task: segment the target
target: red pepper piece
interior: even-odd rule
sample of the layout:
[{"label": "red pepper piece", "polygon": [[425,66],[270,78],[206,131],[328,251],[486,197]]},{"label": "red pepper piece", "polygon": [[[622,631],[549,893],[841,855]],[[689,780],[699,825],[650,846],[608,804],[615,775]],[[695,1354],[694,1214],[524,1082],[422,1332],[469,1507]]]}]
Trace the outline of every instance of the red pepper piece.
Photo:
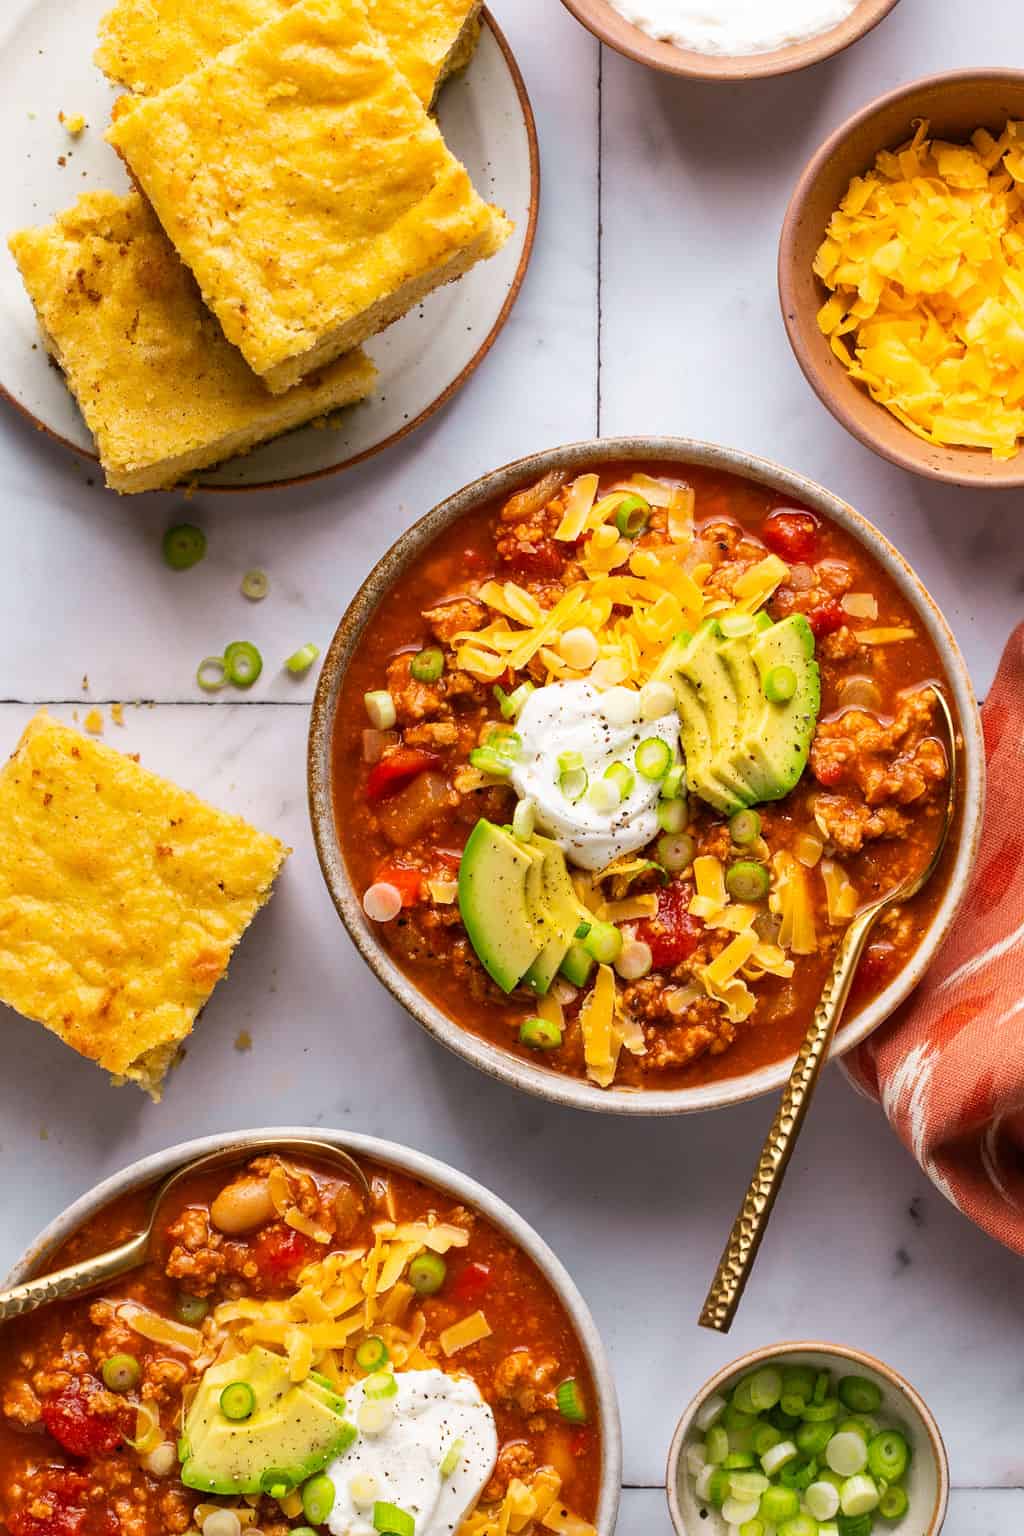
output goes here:
[{"label": "red pepper piece", "polygon": [[770,550],[789,563],[813,563],[818,547],[818,522],[810,513],[799,511],[776,511],[768,517],[761,530],[761,538]]},{"label": "red pepper piece", "polygon": [[658,910],[655,917],[644,920],[637,925],[637,938],[651,946],[653,969],[668,969],[688,958],[696,949],[704,927],[700,920],[690,915],[687,909],[693,894],[692,888],[686,881],[674,880],[658,892]]},{"label": "red pepper piece", "polygon": [[473,1301],[479,1299],[489,1288],[491,1277],[491,1270],[489,1266],[478,1262],[471,1262],[464,1267],[453,1284],[450,1294],[455,1301]]},{"label": "red pepper piece", "polygon": [[394,886],[401,894],[403,907],[412,907],[420,901],[423,877],[422,871],[395,863],[387,863],[377,871],[376,881]]},{"label": "red pepper piece", "polygon": [[366,798],[372,802],[380,802],[396,794],[421,773],[440,766],[440,758],[434,753],[414,748],[400,747],[386,756],[371,769],[366,786]]},{"label": "red pepper piece", "polygon": [[310,1261],[313,1245],[305,1235],[282,1223],[277,1223],[262,1230],[252,1245],[252,1256],[266,1285],[274,1287],[284,1286],[300,1267]]}]

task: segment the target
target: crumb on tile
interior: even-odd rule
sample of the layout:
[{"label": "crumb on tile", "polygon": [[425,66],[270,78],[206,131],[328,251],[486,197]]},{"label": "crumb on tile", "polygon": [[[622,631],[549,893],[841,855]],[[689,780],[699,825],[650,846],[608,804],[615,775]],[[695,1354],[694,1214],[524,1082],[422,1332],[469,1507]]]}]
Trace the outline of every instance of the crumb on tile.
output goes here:
[{"label": "crumb on tile", "polygon": [[104,722],[101,712],[97,709],[93,708],[86,715],[83,722],[84,727],[90,734],[97,735],[102,735],[104,728]]},{"label": "crumb on tile", "polygon": [[239,1052],[246,1052],[251,1050],[253,1043],[251,1035],[247,1030],[243,1030],[238,1033],[234,1042],[234,1048]]},{"label": "crumb on tile", "polygon": [[110,705],[110,713],[112,721],[117,726],[124,727],[125,723],[124,714],[124,707],[123,703],[115,702]]},{"label": "crumb on tile", "polygon": [[47,1141],[49,1138],[49,1133],[47,1128],[44,1126],[39,1129],[39,1137],[40,1141]]},{"label": "crumb on tile", "polygon": [[67,115],[61,110],[58,115],[59,120],[69,135],[75,138],[81,135],[87,125],[85,117],[82,113]]}]

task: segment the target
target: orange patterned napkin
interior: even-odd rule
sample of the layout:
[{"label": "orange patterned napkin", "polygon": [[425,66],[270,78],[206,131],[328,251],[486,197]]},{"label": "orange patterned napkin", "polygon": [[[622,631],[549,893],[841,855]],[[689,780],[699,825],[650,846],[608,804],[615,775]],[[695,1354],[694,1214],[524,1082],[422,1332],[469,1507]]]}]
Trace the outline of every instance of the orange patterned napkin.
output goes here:
[{"label": "orange patterned napkin", "polygon": [[988,766],[988,806],[973,886],[949,938],[918,988],[890,1021],[846,1057],[844,1064],[855,1084],[879,1101],[896,1131],[937,1187],[968,1217],[1011,1249],[1024,1255],[1024,827],[1024,628],[1022,624],[1010,639],[982,714]]}]

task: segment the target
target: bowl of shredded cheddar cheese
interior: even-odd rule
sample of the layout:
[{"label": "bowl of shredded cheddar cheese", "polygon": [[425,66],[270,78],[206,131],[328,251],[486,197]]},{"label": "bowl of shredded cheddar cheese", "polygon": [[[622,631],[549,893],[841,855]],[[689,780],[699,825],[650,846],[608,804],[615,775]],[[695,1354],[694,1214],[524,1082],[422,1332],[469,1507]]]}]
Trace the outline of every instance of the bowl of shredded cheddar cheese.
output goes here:
[{"label": "bowl of shredded cheddar cheese", "polygon": [[801,176],[784,220],[779,251],[779,290],[786,330],[802,371],[826,407],[860,441],[897,465],[930,479],[991,488],[1024,486],[1024,71],[982,70],[950,73],[910,83],[864,107],[823,145]]}]

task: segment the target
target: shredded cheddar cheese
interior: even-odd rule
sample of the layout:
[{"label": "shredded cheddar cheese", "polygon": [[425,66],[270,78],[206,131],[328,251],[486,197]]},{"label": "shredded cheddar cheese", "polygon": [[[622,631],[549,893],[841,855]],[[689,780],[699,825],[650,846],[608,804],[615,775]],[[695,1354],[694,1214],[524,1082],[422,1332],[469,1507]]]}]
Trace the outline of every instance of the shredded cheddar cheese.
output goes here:
[{"label": "shredded cheddar cheese", "polygon": [[483,1312],[478,1311],[454,1324],[440,1334],[439,1339],[444,1354],[449,1357],[490,1336],[492,1331]]}]

